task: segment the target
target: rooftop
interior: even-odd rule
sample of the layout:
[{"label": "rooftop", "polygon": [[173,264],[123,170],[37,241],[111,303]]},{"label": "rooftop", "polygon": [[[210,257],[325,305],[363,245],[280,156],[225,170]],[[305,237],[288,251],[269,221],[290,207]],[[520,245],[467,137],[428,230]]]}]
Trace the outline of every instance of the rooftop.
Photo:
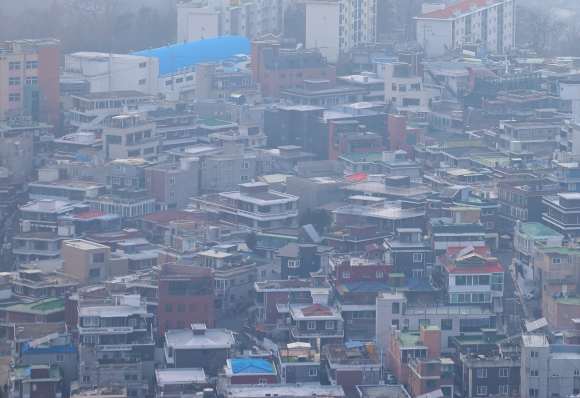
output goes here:
[{"label": "rooftop", "polygon": [[266,360],[257,359],[251,358],[246,358],[242,359],[232,359],[228,360],[228,364],[226,366],[226,374],[240,375],[243,374],[276,374],[276,369],[273,363]]},{"label": "rooftop", "polygon": [[61,379],[60,373],[59,366],[55,364],[56,365],[42,364],[34,364],[36,365],[24,366],[15,366],[12,371],[14,375],[17,379],[31,379],[31,369],[49,369],[49,377],[52,379]]},{"label": "rooftop", "polygon": [[119,99],[142,98],[150,98],[151,96],[138,91],[130,90],[123,91],[117,91],[93,93],[82,93],[74,94],[71,96],[81,98],[85,100],[90,101],[121,98]]},{"label": "rooftop", "polygon": [[43,337],[50,334],[56,333],[60,334],[65,332],[66,328],[64,322],[60,323],[44,323],[40,324],[32,323],[18,323],[14,324],[15,338],[20,341],[28,340],[32,340]]},{"label": "rooftop", "polygon": [[235,342],[234,336],[232,332],[226,329],[206,329],[204,334],[198,334],[194,335],[192,329],[183,329],[181,330],[169,330],[165,335],[165,339],[167,346],[171,346],[175,349],[210,349],[229,348],[233,346]]},{"label": "rooftop", "polygon": [[50,313],[55,312],[64,311],[64,299],[59,297],[55,297],[51,298],[48,298],[28,303],[23,303],[9,304],[1,306],[0,307],[1,308],[8,311],[24,312],[35,313]]},{"label": "rooftop", "polygon": [[155,371],[157,383],[158,386],[163,387],[166,385],[183,384],[197,383],[202,382],[206,382],[206,376],[203,368],[184,368],[174,369],[168,368],[170,369],[156,369]]},{"label": "rooftop", "polygon": [[555,237],[562,237],[564,236],[538,222],[528,222],[530,223],[525,223],[521,225],[521,229],[522,233],[528,236],[533,238],[554,236]]},{"label": "rooftop", "polygon": [[302,397],[306,398],[319,397],[330,397],[341,398],[345,396],[343,389],[340,385],[320,385],[320,383],[301,383],[297,384],[277,384],[255,385],[228,385],[225,392],[225,396],[233,398],[255,398],[268,397],[291,398]]}]

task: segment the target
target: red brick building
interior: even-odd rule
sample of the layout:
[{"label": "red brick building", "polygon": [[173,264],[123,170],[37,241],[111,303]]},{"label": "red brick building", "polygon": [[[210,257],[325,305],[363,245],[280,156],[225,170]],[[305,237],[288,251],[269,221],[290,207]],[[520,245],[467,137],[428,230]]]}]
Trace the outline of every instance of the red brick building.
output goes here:
[{"label": "red brick building", "polygon": [[302,50],[282,48],[279,42],[252,41],[251,46],[251,68],[253,81],[260,84],[263,97],[269,97],[280,98],[280,89],[302,88],[305,79],[320,78],[330,81],[331,86],[335,83],[336,71],[334,67],[328,65],[326,60],[318,50],[314,49]]},{"label": "red brick building", "polygon": [[181,329],[189,327],[193,324],[204,324],[209,328],[213,328],[215,323],[214,310],[214,295],[213,291],[214,285],[213,270],[209,268],[186,266],[171,264],[162,264],[159,269],[158,280],[158,336],[164,336],[165,332],[172,329]]},{"label": "red brick building", "polygon": [[407,128],[407,116],[389,114],[388,119],[389,145],[389,150],[396,150],[405,145],[413,145],[420,142],[420,129],[416,128]]},{"label": "red brick building", "polygon": [[328,158],[331,160],[337,160],[342,154],[363,153],[378,151],[384,151],[387,149],[383,146],[382,137],[378,134],[364,131],[365,127],[355,120],[335,120],[328,122],[329,141],[329,151]]}]

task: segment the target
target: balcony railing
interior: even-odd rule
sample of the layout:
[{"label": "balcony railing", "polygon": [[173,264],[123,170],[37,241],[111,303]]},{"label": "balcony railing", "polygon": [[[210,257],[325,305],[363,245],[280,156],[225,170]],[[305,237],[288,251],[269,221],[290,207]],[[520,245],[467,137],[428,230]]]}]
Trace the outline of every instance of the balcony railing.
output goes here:
[{"label": "balcony railing", "polygon": [[134,328],[130,326],[128,327],[79,327],[79,334],[107,334],[114,333],[112,334],[121,333],[132,333]]},{"label": "balcony railing", "polygon": [[298,211],[294,210],[286,212],[276,213],[271,213],[251,212],[243,210],[237,209],[237,213],[240,215],[244,215],[249,217],[258,219],[263,220],[270,220],[286,218],[293,217],[298,217]]},{"label": "balcony railing", "polygon": [[344,330],[300,330],[295,326],[290,329],[293,337],[298,338],[324,338],[322,337],[331,338],[344,338]]},{"label": "balcony railing", "polygon": [[13,254],[31,255],[54,256],[57,256],[61,254],[61,250],[42,250],[34,249],[20,248],[17,248],[13,249]]}]

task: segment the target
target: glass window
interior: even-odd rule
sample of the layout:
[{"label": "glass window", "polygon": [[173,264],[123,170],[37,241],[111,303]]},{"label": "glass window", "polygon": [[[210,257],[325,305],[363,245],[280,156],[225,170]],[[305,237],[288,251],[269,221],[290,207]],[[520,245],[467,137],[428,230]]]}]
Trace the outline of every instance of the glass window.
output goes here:
[{"label": "glass window", "polygon": [[478,386],[477,389],[477,395],[487,395],[487,386]]}]

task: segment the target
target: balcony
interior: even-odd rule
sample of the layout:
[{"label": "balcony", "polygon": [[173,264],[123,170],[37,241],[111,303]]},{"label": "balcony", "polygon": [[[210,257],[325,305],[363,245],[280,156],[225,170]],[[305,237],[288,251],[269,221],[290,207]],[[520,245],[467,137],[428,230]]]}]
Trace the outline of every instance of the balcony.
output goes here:
[{"label": "balcony", "polygon": [[111,334],[130,333],[134,332],[133,327],[129,326],[130,327],[79,327],[79,334]]},{"label": "balcony", "polygon": [[126,142],[126,146],[133,146],[142,145],[150,143],[159,142],[160,138],[159,136],[155,136],[153,137],[143,138],[143,139],[132,141],[128,141]]},{"label": "balcony", "polygon": [[40,250],[36,249],[20,248],[16,248],[12,250],[14,254],[29,255],[48,256],[51,257],[55,257],[60,255],[61,254],[61,250]]},{"label": "balcony", "polygon": [[243,216],[257,220],[262,221],[267,221],[284,219],[288,218],[297,217],[298,215],[298,210],[294,210],[280,213],[269,213],[251,212],[239,209],[237,209],[237,213],[239,216]]},{"label": "balcony", "polygon": [[300,330],[296,327],[294,325],[291,329],[292,336],[295,338],[344,338],[344,330]]}]

